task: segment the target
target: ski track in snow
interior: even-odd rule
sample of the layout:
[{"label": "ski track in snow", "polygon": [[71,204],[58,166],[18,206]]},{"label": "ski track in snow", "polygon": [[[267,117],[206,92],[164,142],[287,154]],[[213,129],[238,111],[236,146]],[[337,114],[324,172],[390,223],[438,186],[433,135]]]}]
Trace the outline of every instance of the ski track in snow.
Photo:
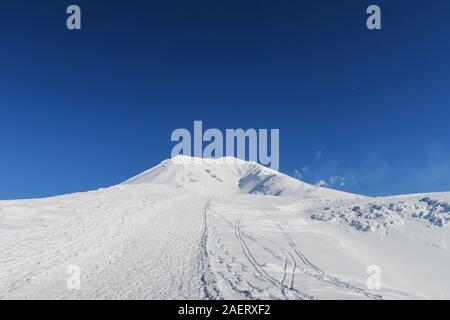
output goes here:
[{"label": "ski track in snow", "polygon": [[203,227],[200,246],[199,251],[199,270],[201,274],[202,288],[203,294],[203,298],[208,299],[216,299],[220,298],[218,289],[216,286],[215,279],[213,275],[210,270],[208,250],[207,248],[208,234],[208,220],[207,213],[208,215],[208,210],[211,204],[212,198],[207,200],[207,201],[203,209]]},{"label": "ski track in snow", "polygon": [[[282,245],[272,241],[273,248],[260,241],[254,236],[246,232],[242,232],[241,223],[244,214],[237,214],[234,224],[230,221],[226,221],[227,225],[234,228],[235,237],[239,241],[241,249],[246,261],[253,268],[256,273],[255,277],[263,281],[265,285],[272,288],[268,289],[258,288],[250,293],[246,293],[240,298],[265,298],[265,294],[271,289],[278,292],[276,298],[283,299],[318,299],[318,297],[307,294],[295,285],[295,277],[298,272],[302,274],[324,283],[326,286],[331,285],[341,289],[352,291],[363,298],[372,299],[382,299],[382,295],[373,294],[364,289],[348,283],[328,274],[311,262],[298,248],[298,247],[280,225],[274,220],[273,215],[271,218],[281,234],[276,239],[284,239],[285,243]],[[280,275],[281,279],[278,279],[267,271],[262,263],[258,262],[253,251],[247,243],[247,241],[251,241],[269,254],[283,266]],[[228,254],[218,258],[223,264]],[[231,285],[231,289],[238,292],[243,290],[235,290],[236,286]],[[240,274],[236,274],[236,278],[240,278]],[[210,202],[207,207],[212,207]],[[236,257],[233,258],[236,263]],[[263,294],[259,296],[258,292]]]}]

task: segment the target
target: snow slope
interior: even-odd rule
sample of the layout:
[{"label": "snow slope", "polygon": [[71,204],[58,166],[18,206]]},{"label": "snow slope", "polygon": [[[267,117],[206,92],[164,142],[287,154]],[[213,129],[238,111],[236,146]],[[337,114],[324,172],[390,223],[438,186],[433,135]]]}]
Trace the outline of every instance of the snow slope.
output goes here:
[{"label": "snow slope", "polygon": [[193,190],[200,192],[212,192],[222,194],[232,193],[259,194],[279,196],[288,196],[306,198],[322,198],[339,199],[354,198],[358,196],[344,192],[313,186],[253,162],[249,162],[234,158],[228,157],[216,159],[205,159],[183,156],[178,156],[172,159],[166,160],[157,166],[134,177],[124,182],[124,184],[137,184],[148,183],[159,184]]},{"label": "snow slope", "polygon": [[[256,164],[234,159],[202,160],[177,156],[119,185],[94,191],[34,200],[0,201],[0,299],[7,299],[312,299],[450,299],[450,279],[447,275],[450,264],[450,193],[413,195],[381,198],[370,198],[312,186]],[[381,289],[369,289],[366,285],[368,267],[374,265],[381,269]],[[77,291],[67,288],[68,266],[78,266],[81,271],[81,287]]]}]

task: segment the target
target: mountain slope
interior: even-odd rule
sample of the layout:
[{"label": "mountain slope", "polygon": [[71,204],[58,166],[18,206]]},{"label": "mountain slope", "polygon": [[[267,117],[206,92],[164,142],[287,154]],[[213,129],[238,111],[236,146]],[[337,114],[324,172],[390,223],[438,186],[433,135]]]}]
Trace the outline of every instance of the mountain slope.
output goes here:
[{"label": "mountain slope", "polygon": [[216,159],[203,159],[184,156],[178,156],[172,159],[166,160],[157,166],[134,177],[124,182],[124,184],[136,184],[147,183],[160,184],[175,187],[182,187],[201,192],[226,193],[263,194],[263,195],[286,196],[305,198],[349,199],[360,197],[356,195],[311,185],[255,163],[228,157]]},{"label": "mountain slope", "polygon": [[[194,164],[195,159],[182,157],[166,161],[120,185],[94,191],[34,200],[0,201],[0,299],[187,299],[385,299],[450,298],[450,278],[446,276],[450,264],[448,223],[450,216],[450,193],[375,198],[361,197],[332,190],[314,187],[253,163],[236,160],[234,164],[211,160]],[[368,267],[375,266],[381,271],[381,289],[368,287]],[[70,289],[67,284],[73,277],[73,265],[80,270],[80,289]]]},{"label": "mountain slope", "polygon": [[[0,298],[5,299],[121,299],[144,298],[162,299],[189,298],[198,299],[202,297],[200,285],[199,262],[199,246],[202,231],[203,209],[206,198],[162,186],[153,187],[147,186],[119,186],[97,191],[43,199],[0,202]],[[70,266],[78,266],[81,271],[81,289],[69,290],[66,283],[71,279]]]}]

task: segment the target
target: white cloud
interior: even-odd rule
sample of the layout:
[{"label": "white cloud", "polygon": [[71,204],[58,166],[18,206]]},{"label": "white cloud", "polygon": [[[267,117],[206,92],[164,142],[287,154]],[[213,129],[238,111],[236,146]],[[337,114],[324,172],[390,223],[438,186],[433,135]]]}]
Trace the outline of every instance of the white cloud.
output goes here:
[{"label": "white cloud", "polygon": [[322,179],[323,180],[321,180],[315,184],[318,186],[323,187],[329,186],[328,185],[326,181]]},{"label": "white cloud", "polygon": [[302,175],[301,171],[298,170],[294,170],[294,178],[298,179],[302,179]]},{"label": "white cloud", "polygon": [[316,160],[320,160],[322,157],[323,151],[321,150],[317,150],[317,151],[314,158]]},{"label": "white cloud", "polygon": [[346,182],[346,178],[345,178],[341,176],[332,176],[334,177],[330,177],[329,180],[330,185],[338,186],[342,187],[345,186]]},{"label": "white cloud", "polygon": [[333,176],[325,179],[321,179],[317,182],[314,184],[321,187],[341,187],[345,186],[346,182],[346,178],[341,176]]}]

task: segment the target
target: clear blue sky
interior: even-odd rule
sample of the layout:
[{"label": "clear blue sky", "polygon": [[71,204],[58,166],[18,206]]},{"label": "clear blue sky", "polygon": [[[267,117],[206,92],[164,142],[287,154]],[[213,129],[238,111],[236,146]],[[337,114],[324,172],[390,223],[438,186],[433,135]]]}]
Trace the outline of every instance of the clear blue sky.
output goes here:
[{"label": "clear blue sky", "polygon": [[[446,0],[349,1],[223,0],[74,1],[82,10],[82,31],[70,32],[65,28],[66,8],[72,1],[28,1],[19,0],[0,6],[0,199],[38,197],[92,189],[113,185],[148,168],[169,157],[172,146],[170,135],[175,128],[191,128],[194,120],[203,120],[205,127],[228,128],[280,128],[281,144],[280,159],[281,171],[313,183],[323,180],[333,187],[369,195],[380,195],[432,191],[450,191],[450,2]],[[365,26],[367,6],[374,3],[382,8],[382,31],[370,32]]]}]

